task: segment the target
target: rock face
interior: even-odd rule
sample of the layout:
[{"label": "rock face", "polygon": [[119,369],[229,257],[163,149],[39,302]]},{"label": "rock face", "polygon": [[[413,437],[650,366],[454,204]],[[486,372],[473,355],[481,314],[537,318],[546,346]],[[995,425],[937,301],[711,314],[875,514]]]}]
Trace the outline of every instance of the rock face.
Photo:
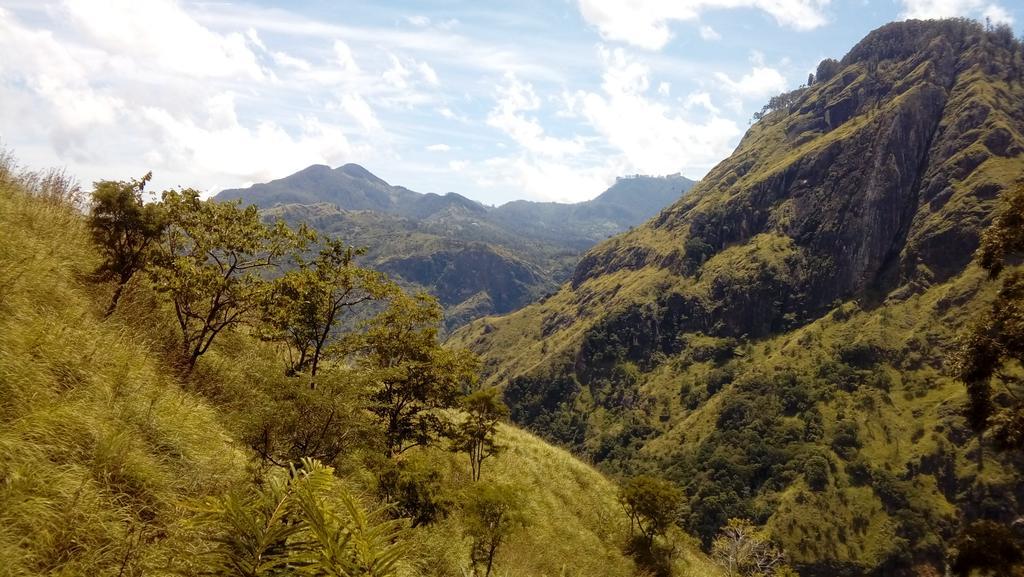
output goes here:
[{"label": "rock face", "polygon": [[[504,318],[479,320],[455,334],[452,342],[473,348],[483,356],[491,385],[502,386],[516,420],[618,472],[663,471],[686,487],[694,503],[688,527],[707,542],[728,516],[752,516],[769,527],[807,575],[897,574],[916,562],[941,567],[942,547],[962,518],[977,514],[976,497],[993,489],[966,464],[965,427],[951,399],[962,399],[962,387],[944,374],[945,359],[954,352],[957,329],[984,300],[971,259],[1003,189],[1024,178],[1024,51],[1007,30],[988,31],[968,20],[891,23],[871,33],[840,61],[825,61],[813,85],[778,97],[732,153],[685,196],[648,223],[589,250],[558,294]],[[802,475],[809,454],[823,457],[831,468],[828,487],[809,497]],[[1024,496],[1018,474],[1009,473],[1003,491]],[[993,516],[1019,515],[1021,507],[1013,496]],[[817,521],[807,505],[831,510],[835,520]],[[921,472],[921,462],[942,462],[943,471]]]},{"label": "rock face", "polygon": [[[839,71],[828,81],[793,93],[786,109],[772,112],[750,130],[732,156],[713,170],[691,195],[657,217],[651,228],[660,236],[674,240],[677,246],[653,246],[624,239],[600,246],[586,255],[573,274],[573,285],[622,268],[664,267],[676,274],[700,274],[703,262],[729,247],[746,244],[759,234],[781,235],[792,240],[791,256],[814,264],[816,272],[793,280],[786,289],[801,296],[777,311],[810,320],[838,299],[877,299],[906,284],[941,282],[963,269],[970,259],[996,196],[1014,176],[1003,171],[1004,163],[1021,155],[1024,109],[1014,97],[1019,94],[1020,56],[1009,44],[1001,45],[999,38],[967,32],[961,22],[907,22],[887,26],[870,34],[841,61]],[[729,292],[721,278],[716,291]]]},{"label": "rock face", "polygon": [[440,251],[425,255],[389,258],[380,262],[378,266],[382,271],[398,276],[420,285],[434,287],[443,306],[454,306],[481,292],[487,294],[495,310],[507,311],[522,307],[531,296],[531,289],[542,281],[541,274],[525,263],[508,255],[502,255],[486,244],[478,243],[452,250]]},{"label": "rock face", "polygon": [[446,323],[450,329],[483,315],[508,313],[551,291],[567,276],[581,253],[603,239],[640,224],[679,198],[694,183],[680,176],[622,178],[610,190],[590,201],[574,204],[515,201],[499,207],[488,207],[454,193],[422,194],[387,183],[360,166],[349,164],[334,169],[318,164],[282,179],[241,190],[226,190],[217,195],[217,200],[241,200],[261,206],[268,215],[280,216],[294,223],[306,222],[322,231],[341,237],[354,245],[370,247],[365,263],[397,277],[412,288],[424,288],[439,298],[446,308]]}]

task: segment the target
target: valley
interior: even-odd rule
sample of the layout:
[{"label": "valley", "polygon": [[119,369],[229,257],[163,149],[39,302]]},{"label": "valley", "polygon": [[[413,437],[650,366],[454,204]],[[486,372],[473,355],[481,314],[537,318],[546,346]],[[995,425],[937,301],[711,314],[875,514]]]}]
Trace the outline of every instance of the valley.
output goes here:
[{"label": "valley", "polygon": [[[165,53],[166,36],[142,45],[128,30],[137,14],[124,5],[101,19],[127,23],[106,37],[83,21],[104,6],[0,7],[0,39],[15,38],[47,77],[25,76],[18,64],[0,65],[0,117],[18,136],[54,125],[21,149],[33,161],[48,151],[81,171],[153,165],[155,171],[80,184],[74,169],[23,166],[15,150],[0,145],[0,576],[465,577],[1024,577],[1024,44],[1013,32],[1015,6],[911,3],[855,11],[887,13],[884,25],[829,2],[800,3],[797,15],[772,3],[666,4],[580,0],[535,17],[513,9],[453,4],[430,16],[376,3],[346,5],[344,22],[320,6],[213,5],[137,0],[185,39]],[[385,181],[358,163],[378,157],[381,173],[500,201],[490,205],[455,192],[423,193]],[[853,32],[860,38],[806,70],[801,50],[825,54]],[[61,114],[18,115],[27,104],[57,97]],[[199,89],[212,91],[200,117],[186,113]],[[186,171],[197,188],[163,186]],[[113,80],[96,82],[99,61]]]},{"label": "valley", "polygon": [[515,201],[491,208],[457,194],[421,194],[399,186],[391,186],[357,164],[332,168],[314,165],[293,175],[243,190],[228,190],[218,193],[217,200],[257,204],[268,218],[280,218],[294,225],[304,223],[353,245],[369,248],[363,259],[370,266],[394,276],[412,289],[426,289],[439,299],[446,310],[445,326],[450,330],[485,315],[509,313],[555,290],[569,275],[582,253],[598,242],[639,225],[682,196],[695,182],[680,176],[619,178],[611,188],[589,201],[573,204]]}]

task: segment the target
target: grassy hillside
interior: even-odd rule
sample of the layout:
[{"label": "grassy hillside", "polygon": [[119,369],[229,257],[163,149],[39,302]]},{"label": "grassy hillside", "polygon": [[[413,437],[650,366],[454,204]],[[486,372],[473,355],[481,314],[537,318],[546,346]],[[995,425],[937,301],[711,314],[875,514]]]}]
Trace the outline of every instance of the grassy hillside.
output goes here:
[{"label": "grassy hillside", "polygon": [[61,204],[42,201],[6,184],[0,186],[0,272],[4,289],[0,299],[0,473],[0,571],[6,575],[79,574],[115,574],[123,564],[127,574],[165,573],[171,565],[188,569],[204,544],[186,522],[185,502],[220,493],[244,480],[246,458],[212,407],[194,395],[186,393],[152,356],[149,339],[120,322],[100,322],[95,294],[82,280],[96,264],[80,214]]},{"label": "grassy hillside", "polygon": [[[209,567],[206,556],[214,547],[209,526],[201,522],[200,503],[207,498],[262,485],[281,470],[260,464],[244,439],[254,420],[271,410],[274,392],[287,385],[273,349],[240,332],[228,336],[185,378],[167,364],[167,353],[174,348],[170,314],[143,282],[133,281],[114,316],[102,318],[111,288],[89,281],[97,262],[81,213],[64,202],[30,195],[7,174],[0,190],[0,522],[0,575],[197,575]],[[495,575],[628,575],[636,572],[632,561],[622,553],[627,528],[614,483],[564,452],[512,427],[502,427],[499,439],[506,452],[484,465],[484,478],[520,486],[529,523],[499,550]],[[406,537],[412,548],[402,564],[402,575],[459,576],[469,571],[469,541],[458,499],[471,485],[467,458],[438,447],[407,453],[402,460],[439,472],[441,492],[455,504],[446,520],[413,529]],[[377,475],[384,465],[356,445],[336,463],[351,488],[369,509],[379,506]],[[682,542],[677,562],[679,575],[717,575],[693,546]]]}]

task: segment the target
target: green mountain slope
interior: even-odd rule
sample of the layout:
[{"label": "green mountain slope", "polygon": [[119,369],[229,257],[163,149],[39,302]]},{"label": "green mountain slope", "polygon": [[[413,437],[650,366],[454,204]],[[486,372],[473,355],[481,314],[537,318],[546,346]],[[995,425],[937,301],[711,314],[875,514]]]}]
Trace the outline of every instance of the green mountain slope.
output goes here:
[{"label": "green mountain slope", "polygon": [[280,217],[294,224],[305,222],[356,245],[371,248],[364,262],[405,282],[406,286],[424,288],[439,298],[446,309],[446,327],[453,328],[485,315],[506,313],[517,309],[556,289],[570,274],[581,253],[598,242],[644,222],[675,201],[694,184],[682,176],[620,178],[608,191],[589,201],[573,204],[517,201],[491,208],[456,194],[422,194],[384,182],[360,166],[349,164],[333,169],[317,164],[285,178],[244,189],[222,191],[216,198],[258,204],[269,216]]},{"label": "green mountain slope", "polygon": [[981,517],[1010,522],[1024,510],[1024,490],[1015,456],[986,454],[985,468],[978,468],[978,446],[962,418],[963,386],[951,378],[946,364],[962,326],[994,296],[971,256],[1003,190],[1024,178],[1024,53],[1011,34],[960,20],[893,23],[871,33],[840,61],[823,61],[812,85],[776,98],[732,154],[678,202],[645,225],[597,246],[583,257],[568,284],[552,297],[505,317],[479,319],[451,339],[483,354],[491,384],[503,387],[515,420],[613,471],[661,471],[685,487],[692,503],[687,527],[707,543],[728,517],[748,517],[767,527],[805,575],[941,574],[946,546],[963,521]]},{"label": "green mountain slope", "polygon": [[[202,500],[266,481],[271,474],[243,440],[249,421],[272,405],[270,397],[286,385],[276,352],[243,332],[228,335],[205,356],[190,377],[181,377],[168,360],[175,343],[172,314],[143,283],[132,281],[113,316],[102,316],[110,297],[109,287],[88,280],[100,258],[93,249],[83,216],[64,203],[33,197],[6,181],[0,182],[0,575],[207,575],[214,536],[201,521]],[[529,524],[502,546],[496,561],[496,574],[617,576],[635,574],[633,562],[622,552],[628,526],[612,482],[565,452],[515,428],[503,426],[498,440],[507,450],[486,464],[485,477],[520,486]],[[400,575],[459,576],[469,571],[469,541],[462,512],[457,507],[447,519],[406,534],[410,548]],[[442,475],[441,489],[455,498],[471,485],[466,457],[435,448],[405,454],[406,462],[423,462]],[[342,457],[346,482],[369,508],[377,508],[376,472],[358,449]],[[719,575],[693,546],[679,542],[678,575]]]}]

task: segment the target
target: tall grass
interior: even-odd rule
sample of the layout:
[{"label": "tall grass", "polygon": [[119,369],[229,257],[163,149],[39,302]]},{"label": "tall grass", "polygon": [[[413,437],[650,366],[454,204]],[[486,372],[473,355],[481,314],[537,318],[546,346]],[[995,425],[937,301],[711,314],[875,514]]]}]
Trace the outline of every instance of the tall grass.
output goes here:
[{"label": "tall grass", "polygon": [[183,392],[175,382],[165,377],[149,351],[121,321],[101,322],[91,290],[82,280],[96,264],[79,210],[73,199],[58,195],[46,196],[45,176],[36,182],[38,188],[25,190],[23,175],[11,178],[10,161],[0,161],[7,173],[0,172],[0,410],[0,575],[68,574],[119,575],[159,574],[177,570],[192,571],[190,558],[201,542],[192,535],[186,501],[220,493],[240,479],[245,460],[212,411],[201,399]]}]

